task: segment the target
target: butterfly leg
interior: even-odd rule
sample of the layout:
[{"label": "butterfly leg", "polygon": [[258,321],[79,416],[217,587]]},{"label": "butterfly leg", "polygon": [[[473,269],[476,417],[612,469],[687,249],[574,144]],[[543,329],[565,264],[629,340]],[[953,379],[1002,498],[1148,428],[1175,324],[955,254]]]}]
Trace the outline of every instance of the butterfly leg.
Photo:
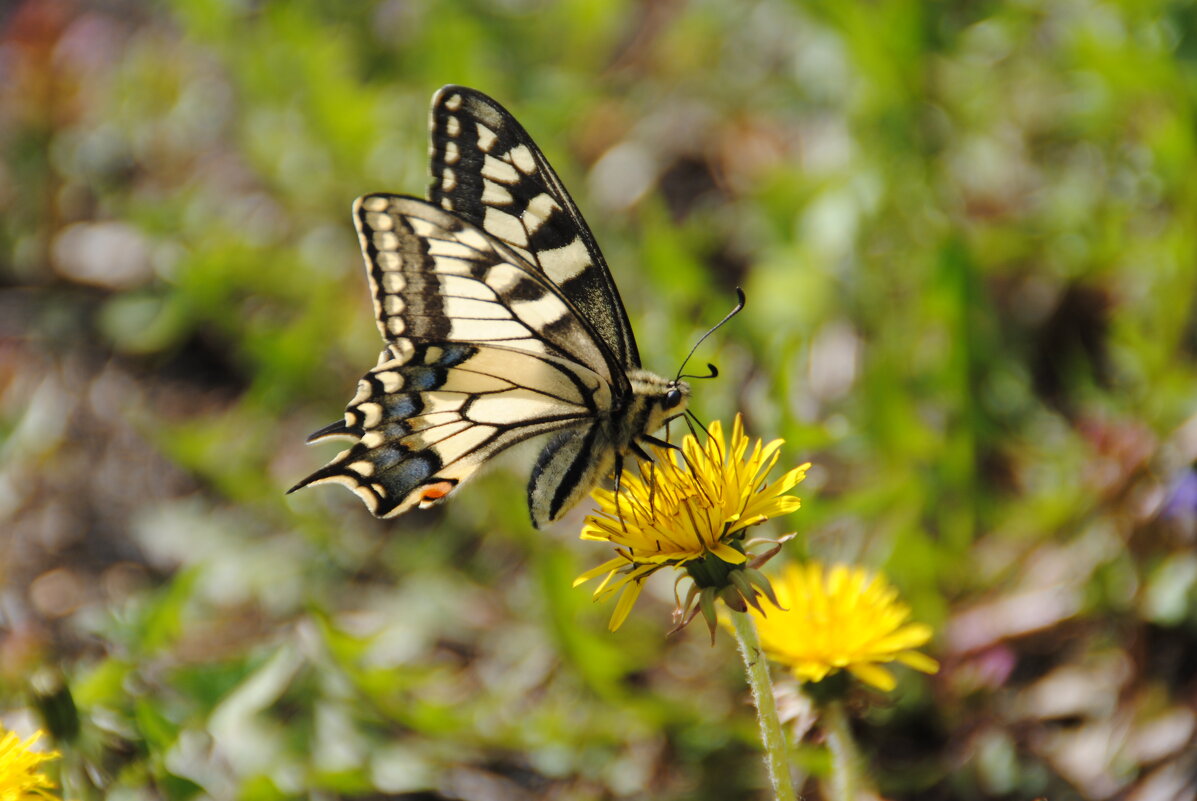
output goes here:
[{"label": "butterfly leg", "polygon": [[[658,438],[647,434],[640,436],[641,439],[650,444],[663,449],[669,449],[681,451],[681,446]],[[633,443],[633,448],[640,454],[645,454],[644,450],[637,443]],[[649,458],[646,454],[644,458]]]},{"label": "butterfly leg", "polygon": [[613,470],[614,474],[614,484],[613,488],[616,505],[617,515],[620,521],[621,527],[625,533],[627,529],[622,513],[620,494],[622,473],[623,471],[623,454],[617,452],[615,456],[614,466]]},{"label": "butterfly leg", "polygon": [[655,463],[649,461],[649,507],[650,515],[655,513]]},{"label": "butterfly leg", "polygon": [[[655,507],[655,461],[639,442],[633,441],[630,447],[644,463],[649,464],[649,509],[651,514]],[[658,447],[675,449],[681,451],[679,447],[649,435],[641,435],[641,439]]]}]

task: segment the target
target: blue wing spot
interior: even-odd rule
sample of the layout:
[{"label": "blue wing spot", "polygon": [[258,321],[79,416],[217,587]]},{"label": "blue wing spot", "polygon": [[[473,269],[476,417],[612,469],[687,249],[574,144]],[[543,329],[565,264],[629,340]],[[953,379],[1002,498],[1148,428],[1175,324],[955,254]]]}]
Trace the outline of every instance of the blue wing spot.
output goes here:
[{"label": "blue wing spot", "polygon": [[440,357],[435,363],[438,367],[453,367],[461,364],[477,353],[477,349],[475,347],[463,344],[448,344],[442,347],[444,351]]},{"label": "blue wing spot", "polygon": [[402,471],[402,465],[409,461],[412,455],[411,451],[404,446],[385,444],[369,451],[367,458],[375,465],[376,472],[390,471],[399,466],[399,470]]},{"label": "blue wing spot", "polygon": [[404,373],[406,387],[415,391],[427,391],[438,388],[445,383],[446,376],[444,369],[429,367],[413,366],[407,368]]},{"label": "blue wing spot", "polygon": [[376,474],[375,481],[382,484],[387,490],[389,497],[399,499],[403,498],[414,489],[429,479],[441,465],[440,459],[430,452],[425,451],[417,453],[406,452],[407,458],[381,474]]},{"label": "blue wing spot", "polygon": [[417,397],[410,393],[404,393],[385,396],[384,407],[385,412],[384,419],[389,420],[405,419],[412,416],[421,410],[422,406]]},{"label": "blue wing spot", "polygon": [[411,429],[405,421],[395,421],[391,422],[385,422],[377,426],[375,430],[381,433],[387,441],[401,439],[411,433]]}]

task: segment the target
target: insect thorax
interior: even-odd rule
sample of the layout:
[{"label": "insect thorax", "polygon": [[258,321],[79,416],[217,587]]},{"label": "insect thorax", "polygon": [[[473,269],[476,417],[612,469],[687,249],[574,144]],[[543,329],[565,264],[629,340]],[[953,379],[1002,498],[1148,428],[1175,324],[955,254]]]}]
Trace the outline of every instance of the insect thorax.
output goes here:
[{"label": "insect thorax", "polygon": [[645,370],[635,369],[627,373],[632,389],[632,398],[626,412],[620,416],[623,424],[617,434],[618,442],[626,444],[641,436],[653,434],[663,426],[666,421],[685,412],[691,388],[685,381],[667,379]]}]

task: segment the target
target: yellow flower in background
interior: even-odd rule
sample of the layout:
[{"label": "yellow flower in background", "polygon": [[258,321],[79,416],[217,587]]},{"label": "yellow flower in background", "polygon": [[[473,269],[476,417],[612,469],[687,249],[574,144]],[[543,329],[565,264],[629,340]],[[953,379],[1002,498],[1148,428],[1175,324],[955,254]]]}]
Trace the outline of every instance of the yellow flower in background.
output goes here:
[{"label": "yellow flower in background", "polygon": [[744,435],[742,418],[736,415],[729,444],[718,420],[709,425],[705,444],[692,435],[683,437],[680,459],[677,451],[654,448],[654,462],[640,464],[640,476],[623,473],[618,493],[600,488],[592,492],[600,510],[586,518],[580,538],[614,544],[617,556],[578,577],[574,586],[606,573],[605,578],[593,594],[596,600],[622,590],[608,627],[613,631],[622,624],[639,594],[643,581],[664,567],[684,567],[696,583],[684,607],[701,595],[702,609],[713,625],[713,596],[728,589],[721,597],[729,601],[729,592],[754,606],[758,590],[769,596],[768,582],[754,568],[761,562],[746,552],[745,529],[773,517],[790,513],[800,507],[800,498],[785,494],[804,478],[809,464],[792,469],[775,482],[767,482],[767,475],[777,462],[782,440],[752,442]]},{"label": "yellow flower in background", "polygon": [[47,776],[39,771],[40,764],[60,757],[57,751],[39,752],[31,750],[42,734],[39,730],[23,742],[15,733],[1,729],[3,736],[0,740],[0,801],[23,801],[34,798],[57,799],[51,792],[57,786]]},{"label": "yellow flower in background", "polygon": [[772,660],[787,667],[801,681],[816,682],[843,668],[864,682],[885,691],[893,690],[896,682],[890,672],[880,665],[896,661],[928,674],[939,670],[936,660],[914,650],[930,641],[932,630],[928,625],[909,622],[910,610],[883,576],[873,575],[861,568],[836,564],[827,572],[821,564],[813,562],[802,565],[787,564],[781,576],[772,582],[781,609],[767,612],[752,611],[764,652]]}]

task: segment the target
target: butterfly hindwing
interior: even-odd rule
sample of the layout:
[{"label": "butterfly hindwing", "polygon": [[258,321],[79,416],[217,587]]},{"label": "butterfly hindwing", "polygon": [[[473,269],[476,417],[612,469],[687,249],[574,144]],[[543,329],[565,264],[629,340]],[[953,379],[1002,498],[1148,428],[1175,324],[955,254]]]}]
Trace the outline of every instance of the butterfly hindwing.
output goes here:
[{"label": "butterfly hindwing", "polygon": [[406,343],[384,349],[378,365],[360,380],[357,395],[349,404],[343,421],[319,431],[312,437],[347,436],[357,442],[294,488],[328,482],[342,483],[360,496],[375,515],[388,518],[416,506],[426,507],[444,498],[496,453],[531,436],[587,425],[601,407],[610,401],[606,382],[578,365],[554,357],[501,347],[448,342],[437,343]]},{"label": "butterfly hindwing", "polygon": [[430,201],[475,224],[513,249],[556,284],[583,314],[624,369],[640,367],[638,352],[623,305],[604,259],[584,219],[546,158],[518,121],[486,95],[462,86],[445,86],[433,98],[431,128],[432,181],[429,192]]}]

